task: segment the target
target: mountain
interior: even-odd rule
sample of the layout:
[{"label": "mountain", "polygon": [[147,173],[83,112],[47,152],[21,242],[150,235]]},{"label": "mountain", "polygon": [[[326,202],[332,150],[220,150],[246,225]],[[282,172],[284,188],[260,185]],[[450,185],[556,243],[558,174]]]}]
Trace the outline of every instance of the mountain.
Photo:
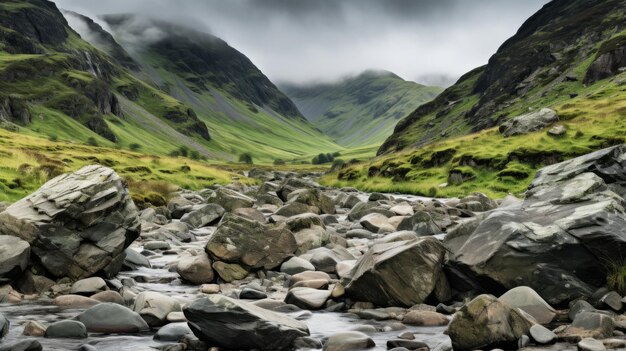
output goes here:
[{"label": "mountain", "polygon": [[131,16],[111,16],[107,18],[118,33],[137,29],[136,23],[148,23],[123,38],[140,38],[143,29],[157,35],[144,42],[121,42],[99,24],[84,16],[66,11],[67,20],[54,3],[44,0],[2,0],[0,6],[0,126],[6,129],[62,141],[97,144],[102,146],[140,150],[145,153],[163,155],[182,149],[216,160],[236,160],[241,153],[251,153],[254,160],[270,162],[277,158],[290,159],[325,152],[335,152],[343,149],[307,122],[294,105],[247,57],[217,38],[194,30],[148,20],[140,21]]},{"label": "mountain", "polygon": [[507,40],[489,60],[488,64],[469,72],[431,103],[422,106],[398,124],[393,133],[380,148],[379,154],[401,149],[410,146],[421,145],[451,136],[465,134],[492,127],[507,119],[531,108],[550,106],[576,92],[584,84],[592,83],[599,79],[614,75],[624,63],[624,54],[618,52],[624,43],[625,14],[626,2],[618,0],[554,0],[547,4],[524,23],[513,37]]},{"label": "mountain", "polygon": [[[378,191],[401,191],[434,195],[457,196],[480,190],[497,196],[524,191],[535,173],[541,166],[557,162],[625,141],[626,125],[626,2],[619,0],[554,0],[547,4],[524,23],[513,37],[504,42],[486,65],[470,71],[432,101],[419,107],[396,125],[393,133],[378,150],[379,157],[366,163],[345,168],[337,175],[326,179],[328,185],[355,186]],[[559,121],[523,134],[510,136],[500,132],[498,126],[505,130],[510,123],[519,123],[519,116],[551,107],[556,112]]]},{"label": "mountain", "polygon": [[437,87],[428,87],[414,82],[406,81],[391,72],[381,71],[367,71],[357,76],[335,83],[308,85],[281,85],[281,89],[293,100],[298,108],[309,121],[342,146],[355,147],[382,143],[391,133],[396,123],[422,104],[431,100],[443,90]]},{"label": "mountain", "polygon": [[129,15],[108,15],[101,18],[111,30],[112,34],[142,68],[134,73],[136,77],[154,85],[171,96],[191,106],[201,120],[210,127],[216,149],[224,153],[236,154],[250,151],[258,160],[271,161],[275,158],[290,159],[323,151],[337,151],[343,149],[310,124],[300,113],[295,105],[244,55],[219,38],[203,32],[158,20]]}]

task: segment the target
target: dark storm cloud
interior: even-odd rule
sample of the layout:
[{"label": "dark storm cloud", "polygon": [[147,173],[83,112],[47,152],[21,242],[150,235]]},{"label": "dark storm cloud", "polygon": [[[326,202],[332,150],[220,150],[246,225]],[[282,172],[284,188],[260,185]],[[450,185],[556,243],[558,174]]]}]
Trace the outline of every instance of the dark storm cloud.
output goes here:
[{"label": "dark storm cloud", "polygon": [[503,41],[515,33],[523,21],[539,9],[548,0],[295,0],[110,0],[104,1],[54,0],[59,6],[91,16],[112,13],[134,13],[172,21],[204,31],[210,31],[244,53],[273,80],[293,82],[324,81],[333,80],[368,69],[382,69],[392,71],[406,79],[439,84],[448,84],[469,70],[485,63]]}]

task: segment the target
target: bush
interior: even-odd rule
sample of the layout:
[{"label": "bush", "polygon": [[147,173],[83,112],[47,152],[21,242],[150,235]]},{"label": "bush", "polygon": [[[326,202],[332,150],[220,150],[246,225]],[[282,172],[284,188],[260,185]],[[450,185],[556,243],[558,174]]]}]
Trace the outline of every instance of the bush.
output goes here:
[{"label": "bush", "polygon": [[97,141],[94,137],[89,137],[86,142],[87,145],[91,146],[98,147],[99,145]]},{"label": "bush", "polygon": [[281,159],[278,159],[274,160],[273,164],[276,165],[284,165],[287,163],[283,160]]},{"label": "bush", "polygon": [[323,164],[333,162],[335,157],[334,158],[333,154],[328,153],[324,154],[325,153],[320,153],[320,154],[314,157],[313,158],[311,162],[313,164]]},{"label": "bush", "polygon": [[437,188],[433,186],[428,189],[427,194],[428,197],[436,197],[437,195],[438,190]]},{"label": "bush", "polygon": [[187,157],[188,157],[189,153],[189,148],[186,146],[182,146],[179,148],[179,152],[180,156]]},{"label": "bush", "polygon": [[129,146],[130,150],[135,151],[137,151],[141,149],[141,145],[137,143],[131,143]]},{"label": "bush", "polygon": [[622,296],[626,294],[626,261],[622,262],[613,262],[608,265],[607,284],[610,289],[616,291]]},{"label": "bush", "polygon": [[253,164],[253,159],[251,154],[249,153],[244,153],[239,156],[239,162],[242,163],[249,164]]},{"label": "bush", "polygon": [[53,142],[57,142],[59,140],[57,135],[51,134],[53,135],[49,135],[48,140],[49,138],[49,141]]},{"label": "bush", "polygon": [[189,156],[193,160],[200,160],[201,158],[201,157],[200,153],[196,150],[191,150]]},{"label": "bush", "polygon": [[169,156],[174,157],[182,156],[181,155],[179,150],[175,150],[171,152],[170,151]]},{"label": "bush", "polygon": [[143,197],[144,203],[146,203],[156,207],[164,206],[168,203],[164,196],[156,192],[150,192]]}]

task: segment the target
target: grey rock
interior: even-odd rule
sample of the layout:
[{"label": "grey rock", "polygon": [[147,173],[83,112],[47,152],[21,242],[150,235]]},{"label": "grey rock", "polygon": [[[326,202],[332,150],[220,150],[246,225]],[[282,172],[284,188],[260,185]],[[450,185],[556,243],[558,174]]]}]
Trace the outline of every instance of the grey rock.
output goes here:
[{"label": "grey rock", "polygon": [[194,255],[190,254],[181,257],[178,262],[176,268],[178,274],[185,280],[197,285],[212,282],[214,279],[214,272],[212,267],[212,263],[205,252],[199,252]]},{"label": "grey rock", "polygon": [[87,337],[87,330],[84,324],[78,321],[70,320],[64,320],[52,323],[47,327],[44,337],[48,338],[76,338],[81,339]]},{"label": "grey rock", "polygon": [[292,304],[304,309],[312,310],[316,310],[320,309],[324,307],[326,302],[331,296],[331,291],[325,290],[319,290],[311,288],[301,287],[297,287],[291,289],[288,293],[285,298],[285,302],[288,304]]},{"label": "grey rock", "polygon": [[380,306],[400,306],[409,307],[422,302],[433,292],[438,281],[443,274],[441,267],[446,251],[442,244],[437,240],[431,237],[424,237],[417,240],[396,242],[374,245],[358,260],[355,267],[351,273],[352,278],[346,287],[346,295],[358,301],[368,301]]},{"label": "grey rock", "polygon": [[292,257],[283,263],[280,267],[280,271],[287,274],[292,275],[306,271],[314,271],[315,267],[308,261],[299,257]]},{"label": "grey rock", "polygon": [[183,338],[187,334],[193,333],[186,322],[181,322],[179,323],[174,323],[168,324],[160,328],[154,336],[154,340],[164,341],[177,342]]},{"label": "grey rock", "polygon": [[539,324],[548,324],[554,319],[556,312],[553,308],[538,295],[535,291],[528,287],[520,286],[510,290],[498,298],[502,302],[513,308],[519,308],[533,317]]},{"label": "grey rock", "polygon": [[605,351],[606,349],[604,345],[601,341],[593,339],[594,338],[585,338],[578,342],[577,347],[579,351]]},{"label": "grey rock", "polygon": [[621,145],[605,149],[541,169],[531,184],[523,202],[492,211],[453,253],[451,263],[480,280],[485,277],[507,289],[522,285],[531,287],[550,304],[555,305],[581,297],[589,297],[600,287],[606,284],[606,275],[597,273],[606,271],[606,262],[621,262],[626,243],[626,212],[624,208],[626,189],[623,185],[626,178],[626,146]]},{"label": "grey rock", "polygon": [[113,303],[101,303],[88,309],[75,318],[86,326],[87,331],[107,334],[120,333],[135,333],[149,330],[149,326],[139,314],[121,305]]},{"label": "grey rock", "polygon": [[516,135],[526,134],[543,128],[559,120],[556,113],[553,109],[543,108],[538,111],[530,112],[530,113],[518,116],[500,125],[499,129],[500,133],[506,137]]},{"label": "grey rock", "polygon": [[26,268],[29,262],[31,250],[29,243],[15,236],[4,235],[0,235],[0,282],[13,279],[19,276]]},{"label": "grey rock", "polygon": [[206,245],[206,250],[213,260],[239,264],[246,267],[272,269],[277,267],[297,250],[296,240],[290,230],[283,226],[265,225],[238,215],[228,214],[224,216],[215,233],[211,236]]},{"label": "grey rock", "polygon": [[144,267],[151,268],[151,265],[148,259],[135,250],[131,248],[127,248],[125,251],[125,258],[123,262],[123,268],[130,270],[135,270],[140,267]]},{"label": "grey rock", "polygon": [[79,295],[90,296],[99,292],[104,291],[108,289],[106,282],[102,278],[98,277],[92,277],[79,280],[72,284],[70,291],[71,294],[75,294]]},{"label": "grey rock", "polygon": [[171,297],[155,292],[141,292],[135,299],[133,306],[133,311],[137,312],[145,320],[149,326],[159,326],[167,323],[167,315],[172,312],[181,311],[181,307],[178,301]]},{"label": "grey rock", "polygon": [[202,227],[211,223],[217,220],[222,217],[225,212],[224,208],[222,206],[215,204],[206,204],[201,206],[182,216],[181,221],[190,225],[191,227],[196,228]]},{"label": "grey rock", "polygon": [[196,300],[184,308],[184,313],[193,332],[199,339],[219,347],[227,349],[257,349],[265,351],[274,350],[280,351],[292,349],[295,341],[298,337],[309,336],[307,325],[282,314],[270,311],[246,302],[231,299],[225,296],[216,294],[208,297]]},{"label": "grey rock", "polygon": [[8,333],[9,332],[10,324],[9,320],[2,314],[0,312],[0,339],[4,338]]},{"label": "grey rock", "polygon": [[402,348],[409,350],[416,350],[424,348],[428,348],[427,344],[423,342],[414,340],[408,340],[399,339],[395,340],[388,340],[386,346],[387,344],[387,349]]},{"label": "grey rock", "polygon": [[259,290],[250,288],[243,288],[239,294],[239,298],[242,299],[255,300],[259,300],[267,298],[267,294]]},{"label": "grey rock", "polygon": [[220,187],[216,192],[214,197],[213,197],[208,200],[223,207],[227,212],[231,212],[238,208],[246,208],[254,206],[255,200],[250,197],[233,190],[224,187]]},{"label": "grey rock", "polygon": [[360,350],[372,348],[376,346],[375,342],[366,334],[356,331],[349,331],[345,332],[342,332],[331,335],[325,343],[322,351],[339,351]]},{"label": "grey rock", "polygon": [[0,234],[18,237],[31,244],[31,252],[51,275],[58,277],[67,276],[74,279],[80,279],[100,273],[108,277],[114,276],[120,269],[125,255],[124,250],[139,234],[140,223],[137,210],[129,195],[125,182],[111,168],[94,165],[84,167],[74,173],[61,175],[47,182],[39,190],[8,207],[4,212],[0,213]]},{"label": "grey rock", "polygon": [[543,326],[539,324],[535,324],[529,329],[529,333],[532,338],[536,343],[541,344],[549,344],[554,343],[557,337],[555,333]]}]

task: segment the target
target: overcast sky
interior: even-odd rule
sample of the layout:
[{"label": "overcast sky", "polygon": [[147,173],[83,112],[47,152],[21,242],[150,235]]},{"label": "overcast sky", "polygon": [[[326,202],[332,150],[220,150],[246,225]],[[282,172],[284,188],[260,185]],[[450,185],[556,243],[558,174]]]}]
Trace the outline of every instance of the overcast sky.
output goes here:
[{"label": "overcast sky", "polygon": [[369,69],[389,70],[408,80],[441,85],[449,84],[469,70],[486,63],[502,42],[515,33],[522,23],[548,1],[544,0],[259,0],[108,0],[104,1],[54,0],[59,7],[71,10],[93,17],[101,14],[118,13],[136,13],[189,25],[198,30],[209,32],[221,38],[246,55],[275,82],[305,83],[315,81],[331,81]]}]

